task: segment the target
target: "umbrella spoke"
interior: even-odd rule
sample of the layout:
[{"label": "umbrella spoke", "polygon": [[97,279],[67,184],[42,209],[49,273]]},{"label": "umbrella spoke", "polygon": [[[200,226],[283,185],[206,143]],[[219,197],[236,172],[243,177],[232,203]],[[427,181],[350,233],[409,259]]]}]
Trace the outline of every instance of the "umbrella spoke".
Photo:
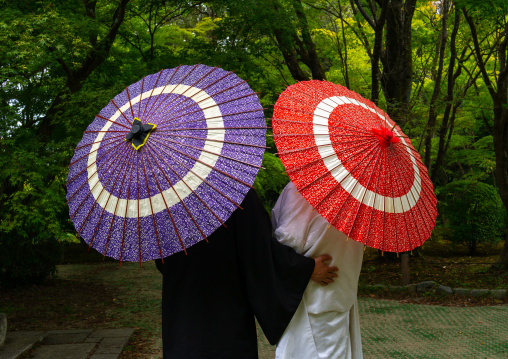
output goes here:
[{"label": "umbrella spoke", "polygon": [[[122,263],[123,255],[123,251],[125,239],[125,234],[127,221],[128,219],[127,215],[128,211],[130,195],[130,192],[132,180],[132,174],[134,167],[134,162],[132,159],[132,155],[131,158],[129,162],[130,164],[130,170],[128,183],[128,187],[126,195],[126,204],[124,216],[124,223],[122,231],[122,240],[120,248],[120,264]],[[131,150],[131,154],[135,155],[136,153]]]},{"label": "umbrella spoke", "polygon": [[115,121],[112,121],[112,120],[102,116],[98,114],[95,116],[97,117],[107,121],[112,122],[112,123],[123,127],[128,129],[129,132],[130,130],[131,129],[127,126],[125,126],[125,125]]},{"label": "umbrella spoke", "polygon": [[[174,137],[188,138],[207,141],[224,143],[229,144],[241,146],[251,147],[267,149],[268,147],[259,145],[249,144],[245,143],[228,141],[222,140],[218,140],[216,139],[191,136],[184,135],[180,135],[176,134],[178,135],[174,135]],[[158,133],[164,132],[171,131],[169,130],[159,130]]]},{"label": "umbrella spoke", "polygon": [[[373,154],[373,156],[370,160],[368,165],[366,166],[362,174],[363,175],[375,156],[376,160],[374,164],[373,169],[375,169],[379,161],[380,157],[379,154],[380,156],[381,147],[378,147],[378,150],[376,154]],[[354,216],[354,219],[348,234],[346,235],[349,237],[355,225],[361,205],[361,204],[358,207]],[[368,181],[365,187],[367,190],[370,186],[370,185],[374,172],[375,171],[371,171]],[[361,200],[359,200],[360,203],[363,203],[367,191],[364,191]],[[372,210],[374,209],[372,206]]]},{"label": "umbrella spoke", "polygon": [[282,109],[294,111],[313,116],[321,118],[327,120],[333,120],[333,122],[344,126],[330,125],[329,123],[328,125],[310,122],[273,118],[271,119],[277,121],[293,123],[299,123],[313,126],[316,125],[325,126],[331,128],[340,129],[347,128],[351,128],[359,132],[362,132],[368,134],[372,134],[372,130],[363,129],[357,126],[352,125],[344,121],[337,121],[332,118],[323,116],[318,114],[310,113],[310,112],[294,108],[290,108],[278,105],[277,106],[278,109]]},{"label": "umbrella spoke", "polygon": [[[179,65],[172,74],[164,86],[160,94],[156,98],[149,110],[147,114],[146,122],[148,122],[150,118],[151,115],[150,114],[154,106],[161,97],[165,90],[167,86],[171,81],[180,68],[182,66],[180,65]],[[158,108],[157,106],[156,110]]]},{"label": "umbrella spoke", "polygon": [[[113,223],[115,219],[118,208],[118,206],[122,197],[122,196],[125,180],[127,173],[127,168],[130,164],[132,168],[132,164],[131,164],[133,153],[131,149],[129,156],[127,160],[125,169],[123,175],[122,181],[120,185],[120,188],[117,201],[115,205],[115,209],[114,209],[109,227],[107,238],[106,246],[105,247],[103,260],[105,256],[106,255],[109,242],[111,233],[113,227]],[[128,219],[125,215],[124,222]],[[127,191],[127,196],[126,196],[128,199],[129,194]]]},{"label": "umbrella spoke", "polygon": [[171,149],[179,153],[184,156],[189,158],[210,168],[221,174],[238,182],[250,188],[254,188],[253,187],[244,181],[241,180],[231,175],[226,172],[219,169],[218,168],[207,163],[202,161],[195,157],[187,153],[180,151],[174,147],[161,142],[162,141],[158,141],[158,142]]},{"label": "umbrella spoke", "polygon": [[[82,170],[77,174],[67,181],[67,186],[74,181],[74,179],[84,173],[87,169],[95,164],[106,155],[113,150],[117,150],[112,154],[116,156],[115,159],[117,158],[120,153],[119,150],[119,146],[123,143],[121,143],[109,150],[97,159],[92,163]],[[96,174],[101,166],[98,166],[98,167],[95,172],[88,176],[90,178]],[[81,189],[81,187],[67,200],[67,204],[71,200],[74,195]],[[102,164],[104,165],[107,163],[106,161]],[[87,181],[83,182],[87,184]]]},{"label": "umbrella spoke", "polygon": [[[110,198],[111,200],[112,193],[116,187],[119,178],[123,168],[127,163],[127,157],[124,157],[123,161],[118,172],[113,184],[111,191],[109,191],[109,194],[105,204],[104,205],[102,209],[100,217],[96,225],[92,236],[89,244],[89,248],[91,248],[100,225],[104,214],[109,203]],[[107,237],[106,246],[104,252],[105,254],[107,251],[107,246],[109,242],[109,236]],[[112,218],[114,218],[114,214],[113,212]]]},{"label": "umbrella spoke", "polygon": [[[174,192],[177,196],[179,201],[182,205],[200,233],[205,241],[208,242],[205,234],[204,234],[194,218],[175,188],[171,180],[167,177],[151,152],[148,147],[148,152],[154,161]],[[147,161],[153,174],[158,188],[165,205],[168,213],[171,217],[170,211],[165,199],[164,195],[162,195],[163,191],[157,179],[157,176],[155,176],[155,172],[152,167],[150,161]],[[185,247],[182,242],[180,237],[179,237],[182,248],[187,255]],[[176,225],[175,228],[176,231]]]},{"label": "umbrella spoke", "polygon": [[[151,215],[153,221],[154,229],[156,236],[158,246],[160,255],[160,258],[163,258],[158,231],[157,223],[155,219],[155,215],[154,213],[152,200],[152,196],[150,191],[148,178],[145,165],[145,160],[141,160],[142,164],[148,196],[150,205]],[[178,230],[169,209],[168,208],[168,212],[175,231],[184,251],[186,254],[185,246],[184,246]],[[139,157],[143,159],[144,150]],[[152,170],[153,177],[155,178],[155,175]]]},{"label": "umbrella spoke", "polygon": [[[201,93],[205,89],[213,85],[221,79],[221,78],[206,86],[203,89],[199,88],[200,91],[197,92],[189,97],[190,96],[184,96],[187,91],[192,88],[195,89],[195,85],[202,81],[203,79],[204,78],[217,69],[217,67],[215,67],[207,73],[200,78],[184,91],[166,105],[163,110],[161,110],[159,114],[162,115],[167,112],[184,103],[193,98],[196,94]],[[182,96],[185,98],[179,102],[178,102],[170,108],[168,109],[169,105],[177,100]],[[222,78],[228,77],[231,73],[231,72],[223,76]]]},{"label": "umbrella spoke", "polygon": [[[119,142],[113,147],[107,151],[98,158],[93,162],[77,174],[67,181],[67,185],[72,182],[75,178],[83,173],[83,172],[96,163],[113,150],[117,149],[125,142]],[[69,165],[69,167],[73,165],[75,163],[87,157],[92,153],[99,150],[99,148],[97,148],[97,149],[80,158]]]},{"label": "umbrella spoke", "polygon": [[[111,99],[110,102],[113,103],[113,104],[121,114],[124,118],[128,124],[131,124],[131,120],[130,122],[129,120],[120,108],[114,101],[115,100]],[[127,128],[129,127],[125,126],[123,126]],[[130,132],[130,129],[129,130]]]},{"label": "umbrella spoke", "polygon": [[[375,112],[379,119],[380,119],[383,117],[384,117],[385,122],[385,126],[386,124],[388,128],[387,118],[386,116],[382,116],[378,113],[375,104],[366,99],[363,99],[362,103],[363,101],[367,102],[370,102],[370,106]],[[321,93],[322,94],[326,96],[327,98],[332,97],[327,95],[336,95],[332,92],[329,94],[325,94]],[[348,90],[354,98],[357,94],[349,90]],[[331,99],[329,100],[332,101],[332,102],[337,104],[338,105],[342,105]],[[311,88],[305,83],[302,84],[308,88]],[[316,90],[319,94],[321,92],[316,89]],[[381,121],[380,125],[382,126],[383,124]],[[356,101],[361,102],[360,101],[356,99]],[[297,90],[299,89],[296,90],[300,92],[302,91]],[[349,102],[352,104],[355,104],[353,103]]]},{"label": "umbrella spoke", "polygon": [[[207,107],[201,108],[200,109],[201,112],[208,109],[216,107],[217,108],[219,107],[218,106],[244,98],[252,96],[256,96],[257,99],[257,93],[248,93],[248,94],[234,98],[229,99],[219,103],[216,103]],[[161,122],[160,125],[170,122],[188,115],[188,113],[184,114],[182,114],[176,117],[174,117],[170,118],[165,121]],[[168,126],[162,126],[162,128],[166,127]],[[200,103],[202,101],[200,101],[196,103]],[[161,116],[163,115],[162,113]]]},{"label": "umbrella spoke", "polygon": [[[399,188],[403,188],[401,185],[402,181],[403,183],[403,179],[401,179],[399,175],[402,173],[399,168],[398,169],[394,174],[394,178],[395,177]],[[410,243],[410,247],[412,247],[411,242],[410,230],[409,230],[407,221],[405,221],[406,230],[408,235],[407,236],[408,239]],[[410,210],[409,211],[413,219],[414,224],[418,223],[417,219],[416,219],[414,211]],[[420,245],[424,242],[424,238],[423,241],[420,234],[420,231],[416,231],[420,241],[419,241],[418,245]],[[407,193],[410,193],[413,198],[415,205],[418,209],[419,211],[419,207],[417,206],[417,202],[414,198],[413,193],[411,190]],[[393,161],[397,167],[398,167],[398,162],[400,161]],[[428,229],[426,221],[424,221],[424,224],[428,231]],[[402,205],[402,200],[401,202],[401,207]],[[411,205],[409,202],[408,200],[409,205]],[[413,246],[416,247],[418,246]]]},{"label": "umbrella spoke", "polygon": [[[87,222],[88,218],[93,211],[94,207],[98,200],[101,196],[107,185],[113,176],[117,168],[120,163],[119,161],[111,161],[111,162],[106,170],[106,173],[112,165],[116,162],[116,164],[112,171],[110,173],[105,182],[104,186],[102,186],[102,190],[101,191],[95,200],[83,222],[81,226],[78,231],[80,234],[84,226]],[[95,188],[100,182],[99,178],[97,181],[91,189],[85,196],[76,210],[70,217],[72,220],[74,217],[78,212],[81,207],[92,193]]]},{"label": "umbrella spoke", "polygon": [[[363,174],[366,170],[367,166],[363,170],[361,175],[356,179],[353,175],[354,170],[361,164],[362,164],[362,161],[358,161],[358,163],[353,167],[351,171],[348,171],[348,175],[347,175],[339,182],[338,180],[334,187],[335,188],[326,195],[328,196],[332,194],[332,193],[339,185],[344,188],[341,184],[349,177],[350,177],[357,180],[354,185],[352,190],[350,191],[345,190],[347,193],[346,199],[342,200],[342,204],[340,207],[336,212],[335,216],[334,217],[330,222],[330,224],[336,223],[335,222],[339,214],[342,213],[342,209],[345,204],[350,197],[352,197],[352,194],[351,194],[359,183],[359,179],[362,178]],[[372,154],[376,149],[379,151],[379,147],[373,146],[368,153],[368,155]]]},{"label": "umbrella spoke", "polygon": [[246,165],[260,169],[265,169],[263,167],[246,162],[240,160],[232,157],[226,156],[222,154],[206,150],[206,149],[193,146],[187,143],[183,143],[171,140],[167,138],[162,139],[167,142],[170,142],[181,146],[190,148],[194,149],[198,151],[205,152],[214,155],[218,156]]},{"label": "umbrella spoke", "polygon": [[[224,117],[237,115],[246,114],[254,112],[259,112],[264,110],[262,109],[254,109],[256,110],[251,110],[245,111],[226,114],[223,114],[216,116],[204,118],[192,119],[188,121],[174,123],[172,126],[168,125],[166,126],[162,126],[158,125],[157,128],[161,128],[174,127],[179,126],[184,124],[200,122],[204,122],[207,120],[215,119]],[[196,113],[201,112],[201,109],[194,111],[184,114],[187,115]],[[253,118],[249,118],[245,119],[237,119],[237,121],[251,121],[252,119]]]},{"label": "umbrella spoke", "polygon": [[[162,161],[167,167],[171,169],[174,174],[178,177],[180,182],[181,182],[192,192],[194,196],[200,200],[200,201],[210,212],[225,228],[226,226],[224,223],[216,214],[201,198],[190,186],[172,166],[162,157],[160,158]],[[155,147],[150,144],[148,144],[149,149],[150,148]],[[162,173],[162,168],[160,168],[159,164],[156,162],[159,167]],[[170,181],[168,179],[168,183],[172,186]],[[163,171],[164,177],[165,175]],[[208,241],[206,238],[204,239]],[[153,155],[152,156],[155,158]]]},{"label": "umbrella spoke", "polygon": [[[429,211],[428,206],[423,206],[427,215],[425,216],[418,205],[417,204],[419,198],[416,198],[416,197],[412,190],[408,191],[411,195],[415,204],[414,208],[415,207],[417,207],[420,212],[421,217],[424,218],[432,219],[433,216],[429,213]],[[428,188],[428,184],[426,183],[425,179],[420,178],[421,189],[420,192],[420,197],[422,194],[426,197],[427,201],[433,200],[429,197],[428,192],[424,190],[423,185],[427,186],[427,190],[433,193],[432,189]],[[409,163],[408,165],[405,161],[404,163],[405,169],[407,171],[412,171],[416,176],[416,173],[411,165],[411,167],[408,167]],[[401,163],[397,161],[395,165],[400,168]],[[426,221],[422,221],[426,224],[427,230],[429,230]]]},{"label": "umbrella spoke", "polygon": [[[175,88],[181,85],[186,78],[193,72],[198,65],[199,64],[195,65],[194,65],[191,70],[184,75],[180,80],[178,84],[176,84]],[[162,111],[167,108],[168,105],[172,103],[176,100],[191,88],[192,87],[188,87],[183,93],[178,95],[177,97],[170,101]],[[173,92],[168,92],[161,104],[162,104],[167,97],[171,94],[173,94]],[[146,122],[148,122],[149,118],[148,119],[147,117]],[[157,110],[159,106],[155,109]]]},{"label": "umbrella spoke", "polygon": [[135,118],[133,110],[133,108],[130,95],[128,87],[126,87],[126,91],[130,107],[129,105],[129,107],[131,111],[132,118]]},{"label": "umbrella spoke", "polygon": [[302,165],[297,167],[287,168],[286,169],[286,170],[288,174],[303,169],[303,168],[316,163],[322,161],[327,158],[334,156],[338,156],[340,154],[351,150],[362,146],[364,147],[365,145],[365,141],[361,140],[362,141],[349,141],[352,142],[360,142],[360,144],[350,147],[338,152],[334,152],[327,156],[318,158],[309,162],[307,162]]},{"label": "umbrella spoke", "polygon": [[95,144],[101,143],[107,140],[116,139],[120,138],[121,137],[126,137],[122,135],[117,135],[119,136],[114,136],[106,138],[103,138],[102,140],[94,142],[89,143],[75,148],[74,151],[78,150],[85,147],[94,145]]},{"label": "umbrella spoke", "polygon": [[[246,81],[241,81],[231,86],[213,94],[203,98],[188,106],[183,108],[176,112],[172,113],[173,117],[172,117],[161,123],[159,124],[161,125],[174,120],[182,117],[183,116],[173,116],[175,115],[180,113],[185,110],[198,104],[214,97],[224,92],[229,91],[234,88],[242,84],[246,83]],[[168,110],[169,111],[170,111],[174,108],[190,99],[194,98],[195,95],[200,94],[205,91],[204,90],[203,88],[201,91],[197,92],[190,97],[186,97],[185,99]],[[167,112],[165,109],[161,112],[161,116],[165,114]],[[208,85],[205,89],[209,87]]]},{"label": "umbrella spoke", "polygon": [[[185,168],[188,171],[193,174],[200,180],[205,183],[225,198],[233,204],[238,208],[242,209],[242,207],[235,201],[226,195],[216,187],[205,179],[206,178],[203,178],[191,169],[188,167],[182,162],[177,159],[176,159],[169,153],[163,149],[159,147],[158,147],[164,154],[170,157],[181,166]],[[159,141],[154,141],[157,142]]]},{"label": "umbrella spoke", "polygon": [[144,108],[143,114],[141,118],[144,118],[145,113],[151,98],[152,98],[153,93],[157,85],[161,74],[162,74],[162,70],[160,71],[159,72],[156,81],[154,85],[147,101]]},{"label": "umbrella spoke", "polygon": [[[340,161],[340,164],[336,166],[331,169],[328,169],[328,172],[325,171],[324,173],[317,178],[310,182],[300,189],[300,191],[302,191],[319,180],[323,178],[328,174],[329,174],[340,167],[341,166],[348,162],[357,156],[363,154],[363,153],[364,152],[360,151],[355,154],[351,155],[347,158],[342,161]],[[375,148],[374,145],[373,148]],[[360,160],[359,163],[361,162]]]},{"label": "umbrella spoke", "polygon": [[[334,141],[326,144],[314,145],[293,150],[287,151],[277,152],[276,154],[285,156],[283,155],[299,152],[308,150],[320,147],[324,147],[332,145],[350,143],[355,143],[360,141],[358,140],[354,140],[352,141]],[[367,144],[372,142],[373,144],[376,140],[374,139],[370,139],[372,140],[360,140],[362,143]]]},{"label": "umbrella spoke", "polygon": [[137,116],[138,118],[140,117],[141,109],[141,104],[142,100],[143,92],[145,77],[143,77],[142,80],[141,91],[139,97],[140,95],[140,99],[139,99]]}]

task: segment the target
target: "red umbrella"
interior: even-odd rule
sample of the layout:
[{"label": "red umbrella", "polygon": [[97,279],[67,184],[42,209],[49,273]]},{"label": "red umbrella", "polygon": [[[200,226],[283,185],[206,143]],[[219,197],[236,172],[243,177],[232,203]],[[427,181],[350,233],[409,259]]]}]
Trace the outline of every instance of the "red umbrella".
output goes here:
[{"label": "red umbrella", "polygon": [[427,170],[418,153],[413,147],[410,140],[390,118],[372,102],[341,86],[329,82],[313,80],[300,82],[287,88],[280,96],[275,105],[272,123],[275,143],[280,157],[292,182],[311,205],[333,226],[353,239],[368,246],[385,251],[396,252],[408,251],[423,244],[430,236],[435,224],[437,202]]}]

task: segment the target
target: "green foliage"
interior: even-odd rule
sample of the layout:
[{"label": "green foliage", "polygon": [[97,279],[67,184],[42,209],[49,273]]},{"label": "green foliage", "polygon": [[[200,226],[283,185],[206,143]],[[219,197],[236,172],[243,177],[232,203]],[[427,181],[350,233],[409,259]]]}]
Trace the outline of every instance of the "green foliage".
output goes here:
[{"label": "green foliage", "polygon": [[445,226],[448,230],[446,237],[453,242],[466,244],[470,250],[470,254],[474,254],[478,243],[498,243],[502,238],[504,230],[505,219],[506,213],[500,198],[496,190],[493,186],[480,182],[463,180],[453,182],[444,187],[441,192],[441,205],[440,212],[447,222]]},{"label": "green foliage", "polygon": [[260,169],[253,186],[264,205],[266,210],[270,213],[277,200],[280,193],[289,181],[289,179],[281,162],[280,159],[271,153],[265,152],[262,165],[265,169]]}]

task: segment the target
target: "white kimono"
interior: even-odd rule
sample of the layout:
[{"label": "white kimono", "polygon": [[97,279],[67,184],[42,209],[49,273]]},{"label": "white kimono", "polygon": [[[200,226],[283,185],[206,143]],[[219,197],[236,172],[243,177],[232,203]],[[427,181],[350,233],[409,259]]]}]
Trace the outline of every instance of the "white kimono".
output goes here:
[{"label": "white kimono", "polygon": [[358,281],[362,264],[364,245],[353,240],[347,240],[347,236],[337,230],[318,214],[296,189],[291,181],[282,192],[272,212],[272,220],[275,238],[305,256],[314,258],[320,255],[327,254],[333,257],[331,264],[339,268],[338,277],[329,285],[321,286],[313,281],[309,282],[300,305],[285,332],[277,345],[275,359],[282,359],[359,359],[363,358],[362,350],[357,298]]}]

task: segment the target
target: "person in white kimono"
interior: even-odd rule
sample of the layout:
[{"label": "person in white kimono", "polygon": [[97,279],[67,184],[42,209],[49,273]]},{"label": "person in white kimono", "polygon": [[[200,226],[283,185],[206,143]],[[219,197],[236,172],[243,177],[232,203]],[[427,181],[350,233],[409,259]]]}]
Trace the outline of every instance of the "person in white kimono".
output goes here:
[{"label": "person in white kimono", "polygon": [[319,215],[297,190],[294,184],[290,182],[282,192],[272,211],[272,221],[275,237],[280,243],[292,247],[296,252],[312,258],[324,254],[331,255],[333,259],[329,265],[339,267],[339,275],[332,283],[320,285],[311,281],[308,285],[298,308],[291,321],[277,345],[275,359],[359,359],[363,358],[357,298],[358,281],[362,264],[364,245],[348,238],[328,223],[324,218]]}]

